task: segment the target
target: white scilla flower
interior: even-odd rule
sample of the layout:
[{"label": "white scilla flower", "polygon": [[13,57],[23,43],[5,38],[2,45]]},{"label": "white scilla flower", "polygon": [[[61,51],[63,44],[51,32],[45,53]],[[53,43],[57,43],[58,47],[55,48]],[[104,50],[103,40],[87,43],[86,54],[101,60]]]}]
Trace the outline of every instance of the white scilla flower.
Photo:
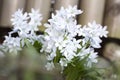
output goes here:
[{"label": "white scilla flower", "polygon": [[[47,57],[48,61],[53,61],[57,54],[61,54],[60,55],[59,59],[60,58],[58,62],[63,68],[67,66],[68,62],[72,62],[72,60],[76,57],[80,57],[81,60],[87,56],[88,56],[88,61],[87,66],[91,66],[92,64],[97,62],[96,56],[97,58],[97,53],[94,52],[93,48],[99,48],[102,41],[101,42],[101,37],[106,37],[108,32],[106,31],[106,27],[102,27],[100,24],[96,24],[96,22],[88,23],[88,25],[81,27],[81,25],[78,25],[76,20],[75,16],[82,13],[82,11],[77,9],[77,6],[72,7],[70,6],[66,9],[65,9],[62,7],[59,11],[58,9],[54,15],[53,13],[51,19],[48,20],[49,23],[44,24],[44,25],[47,29],[45,31],[44,40],[42,42],[43,45],[41,51],[47,53]],[[74,37],[79,36],[80,38],[78,40]],[[61,51],[59,52],[61,53],[57,53],[57,50]]]},{"label": "white scilla flower", "polygon": [[45,67],[46,67],[47,70],[53,70],[51,69],[55,68],[54,63],[52,62],[48,62]]},{"label": "white scilla flower", "polygon": [[97,63],[97,58],[98,56],[96,51],[95,53],[93,48],[89,48],[85,49],[84,48],[76,55],[80,57],[80,59],[85,59],[83,58],[87,57],[87,64],[85,64],[89,67],[91,67],[93,63]]},{"label": "white scilla flower", "polygon": [[20,41],[21,39],[19,37],[13,38],[15,37],[5,36],[5,39],[3,43],[3,46],[5,46],[6,50],[7,48],[10,53],[12,52],[16,53],[18,53],[16,52],[21,50]]},{"label": "white scilla flower", "polygon": [[40,12],[39,14],[39,10],[37,10],[31,9],[31,13],[28,14],[30,18],[29,24],[31,29],[31,30],[36,31],[40,30],[38,28],[39,25],[40,27],[42,18]]},{"label": "white scilla flower", "polygon": [[14,25],[13,30],[21,30],[19,31],[23,30],[27,30],[29,28],[25,28],[27,24],[27,20],[30,18],[26,15],[28,14],[26,13],[23,14],[23,10],[18,9],[18,11],[16,11],[12,16],[12,20],[11,18],[12,23],[13,27]]},{"label": "white scilla flower", "polygon": [[88,23],[88,27],[92,30],[90,31],[97,33],[95,35],[100,37],[104,37],[102,36],[107,37],[108,31],[106,31],[107,27],[105,27],[107,26],[103,27],[99,24],[97,24],[94,20],[92,23]]},{"label": "white scilla flower", "polygon": [[63,58],[60,59],[60,64],[62,67],[66,67],[68,63],[67,59]]},{"label": "white scilla flower", "polygon": [[32,44],[34,44],[35,40],[38,40],[38,35],[36,35],[36,31],[40,30],[39,29],[38,26],[42,25],[41,24],[42,17],[38,10],[31,9],[31,13],[26,13],[28,12],[23,13],[23,10],[20,10],[19,8],[19,10],[15,12],[12,16],[12,19],[11,19],[13,26],[13,31],[11,32],[17,31],[18,35],[21,39],[22,43],[22,46],[24,46],[25,42],[24,44],[24,39],[28,39],[28,41]]},{"label": "white scilla flower", "polygon": [[74,17],[79,14],[83,13],[83,11],[77,9],[77,6],[71,7],[73,6],[69,6],[66,10],[69,15],[69,16],[73,16]]},{"label": "white scilla flower", "polygon": [[[108,31],[106,31],[106,27],[102,27],[100,24],[96,24],[96,23],[94,20],[92,23],[88,23],[88,25],[83,27],[83,28],[80,29],[79,35],[84,37],[83,41],[84,39],[83,43],[84,43],[88,41],[89,41],[91,46],[95,48],[100,48],[100,43],[102,42],[100,38],[101,37],[106,37],[108,33]],[[84,45],[85,44],[83,44],[83,45]]]},{"label": "white scilla flower", "polygon": [[74,39],[73,41],[69,41],[65,47],[65,49],[64,47],[61,51],[62,55],[66,57],[68,61],[69,61],[76,56],[77,48],[81,48],[80,44],[79,46],[79,41],[77,41]]}]

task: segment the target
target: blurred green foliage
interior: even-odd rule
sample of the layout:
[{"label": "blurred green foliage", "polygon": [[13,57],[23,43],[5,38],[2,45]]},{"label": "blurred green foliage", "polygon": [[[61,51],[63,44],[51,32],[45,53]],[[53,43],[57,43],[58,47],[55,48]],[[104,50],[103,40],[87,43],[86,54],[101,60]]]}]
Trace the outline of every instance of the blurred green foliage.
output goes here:
[{"label": "blurred green foliage", "polygon": [[45,68],[46,61],[45,56],[45,55],[41,53],[41,55],[32,45],[31,47],[28,43],[29,47],[26,47],[22,50],[24,51],[22,51],[17,54],[11,53],[13,54],[9,53],[5,53],[3,58],[2,56],[0,59],[0,80],[63,80],[62,76],[59,71],[59,69],[58,69],[51,71],[47,71]]}]

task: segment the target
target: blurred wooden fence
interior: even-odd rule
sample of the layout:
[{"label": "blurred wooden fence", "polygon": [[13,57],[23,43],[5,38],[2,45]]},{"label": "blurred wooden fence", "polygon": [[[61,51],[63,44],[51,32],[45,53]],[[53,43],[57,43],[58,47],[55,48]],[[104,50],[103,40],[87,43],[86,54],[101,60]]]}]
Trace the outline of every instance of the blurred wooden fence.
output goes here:
[{"label": "blurred wooden fence", "polygon": [[[120,7],[120,0],[0,0],[0,27],[11,27],[11,24],[10,19],[12,14],[19,8],[24,10],[25,11],[29,12],[31,8],[39,9],[43,16],[42,24],[43,23],[47,22],[47,21],[50,17],[51,12],[55,12],[53,11],[60,9],[61,6],[65,7],[65,8],[69,6],[70,5],[75,6],[73,5],[77,5],[80,10],[81,8],[84,12],[83,14],[78,17],[78,23],[82,24],[82,25],[86,24],[95,20],[96,22],[101,24],[103,25],[107,25],[108,27],[109,33],[109,37],[118,38],[120,38]],[[44,29],[45,28],[42,28],[42,32]]]}]

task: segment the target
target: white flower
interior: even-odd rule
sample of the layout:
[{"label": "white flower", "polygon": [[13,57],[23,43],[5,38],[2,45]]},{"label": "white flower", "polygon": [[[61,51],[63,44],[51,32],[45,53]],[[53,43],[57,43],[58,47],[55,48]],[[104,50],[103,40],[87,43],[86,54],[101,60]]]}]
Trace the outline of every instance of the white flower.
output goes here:
[{"label": "white flower", "polygon": [[[12,15],[12,19],[11,19],[13,27],[13,31],[9,32],[9,36],[5,36],[5,40],[3,43],[2,48],[7,51],[11,53],[13,52],[17,53],[17,51],[19,51],[25,46],[26,42],[26,39],[30,44],[34,45],[35,41],[42,43],[42,48],[40,51],[45,53],[46,57],[48,61],[45,67],[48,69],[46,70],[51,70],[56,67],[55,66],[54,64],[59,63],[62,68],[62,70],[70,64],[74,65],[74,61],[76,57],[80,59],[79,60],[85,59],[86,60],[84,64],[87,67],[92,67],[93,63],[97,63],[97,54],[98,53],[94,52],[94,48],[100,48],[101,38],[102,37],[107,37],[108,31],[106,31],[106,27],[107,26],[103,27],[99,24],[95,24],[97,23],[94,21],[91,23],[87,23],[89,24],[82,27],[80,27],[82,26],[77,24],[76,16],[82,13],[83,11],[77,9],[77,6],[72,7],[72,6],[67,7],[69,8],[64,9],[63,7],[59,10],[56,11],[56,14],[52,14],[52,18],[47,21],[49,22],[43,25],[47,28],[44,35],[37,35],[36,32],[39,31],[38,25],[40,27],[42,18],[41,15],[38,10],[31,9],[31,12],[29,13],[23,13],[23,10],[20,10],[20,9]],[[18,37],[11,37],[13,33],[18,33]],[[76,36],[80,37],[80,39],[76,39]],[[58,61],[53,61],[57,58]]]},{"label": "white flower", "polygon": [[67,67],[68,62],[66,58],[61,58],[60,60],[60,64],[63,68],[66,67]]},{"label": "white flower", "polygon": [[87,64],[85,63],[88,67],[91,67],[93,63],[97,63],[97,58],[98,56],[96,51],[95,53],[93,48],[89,48],[85,49],[84,48],[76,55],[80,57],[80,59],[85,59],[83,58],[87,57]]},{"label": "white flower", "polygon": [[94,35],[101,37],[107,37],[108,31],[106,31],[107,27],[105,27],[107,26],[103,27],[99,24],[95,24],[97,23],[94,21],[92,23],[88,23],[88,26],[91,30],[92,31],[97,33]]},{"label": "white flower", "polygon": [[[81,25],[78,25],[76,20],[75,17],[77,15],[82,13],[82,11],[81,10],[77,10],[77,6],[71,7],[70,5],[69,8],[65,9],[63,7],[58,11],[57,9],[56,14],[52,14],[52,18],[47,21],[50,23],[45,24],[46,28],[44,38],[42,49],[41,51],[45,51],[47,54],[47,58],[49,62],[53,61],[57,54],[59,54],[61,55],[59,58],[58,64],[59,62],[62,68],[66,67],[69,62],[72,62],[73,59],[77,57],[80,57],[80,59],[83,59],[88,56],[87,60],[87,64],[86,62],[85,65],[91,67],[93,63],[96,63],[97,61],[97,53],[94,52],[94,48],[98,48],[100,47],[100,43],[102,42],[100,38],[102,37],[106,37],[108,32],[106,31],[106,27],[103,28],[103,27],[95,22],[91,23],[87,23],[89,24],[81,28]],[[81,37],[80,39],[76,40],[75,37],[77,36]],[[61,53],[57,53],[57,50],[61,51],[59,52]]]},{"label": "white flower", "polygon": [[24,23],[28,23],[26,21],[28,20],[27,13],[23,14],[23,10],[18,9],[18,11],[17,11],[12,15],[12,19],[10,20],[14,23],[11,24],[16,25],[20,25],[20,22]]},{"label": "white flower", "polygon": [[19,9],[19,10],[15,12],[12,16],[12,19],[11,20],[14,27],[13,26],[14,30],[26,31],[30,32],[28,31],[38,31],[39,30],[38,27],[39,26],[41,25],[41,19],[42,21],[41,13],[40,15],[38,10],[31,9],[31,13],[24,13],[23,15],[23,11]]},{"label": "white flower", "polygon": [[55,47],[54,47],[51,52],[47,57],[48,58],[46,59],[50,61],[54,59],[55,56],[56,58],[56,51],[57,51]]},{"label": "white flower", "polygon": [[99,61],[96,59],[98,57],[98,53],[96,52],[91,52],[90,57],[89,55],[89,60],[91,60],[91,62],[96,63]]},{"label": "white flower", "polygon": [[[98,54],[94,53],[94,50],[92,50],[92,46],[94,48],[99,48],[100,46],[101,41],[100,37],[106,37],[107,33],[106,28],[102,28],[102,26],[98,24],[94,23],[96,22],[90,23],[86,26],[85,27],[81,27],[81,25],[77,25],[77,21],[75,20],[75,16],[82,13],[82,11],[81,10],[77,10],[77,6],[71,7],[70,5],[69,8],[65,9],[63,7],[58,11],[56,11],[56,14],[52,14],[52,19],[49,19],[48,22],[50,22],[44,25],[48,28],[45,30],[46,34],[44,36],[43,46],[42,51],[44,51],[48,53],[47,57],[48,61],[53,61],[56,56],[56,52],[57,48],[60,52],[59,54],[63,55],[62,56],[60,59],[59,63],[60,63],[62,67],[63,67],[67,66],[68,62],[71,62],[73,58],[77,57],[78,56],[82,59],[89,55],[87,61],[88,59],[88,62],[89,66],[93,65],[91,64],[97,62],[96,58]],[[77,40],[76,41],[75,36],[78,36],[76,35],[83,37],[83,38]],[[80,52],[77,51],[81,50],[80,51]],[[89,44],[91,45],[86,45]],[[86,49],[87,48],[89,49]]]},{"label": "white flower", "polygon": [[31,29],[31,30],[36,31],[40,30],[38,28],[39,25],[40,27],[41,23],[42,18],[40,13],[39,15],[39,10],[37,10],[31,9],[31,13],[28,14],[30,18],[29,25]]},{"label": "white flower", "polygon": [[92,47],[96,48],[100,48],[101,47],[100,44],[102,42],[100,38],[98,37],[94,37],[90,39],[90,43]]},{"label": "white flower", "polygon": [[4,45],[6,49],[11,53],[11,52],[18,53],[16,52],[21,50],[20,41],[21,39],[19,37],[13,38],[15,37],[5,36],[5,39],[3,43],[3,47]]},{"label": "white flower", "polygon": [[[97,23],[94,21],[92,23],[88,23],[88,26],[84,26],[84,27],[80,29],[79,35],[84,37],[83,42],[84,43],[89,41],[91,46],[95,48],[100,48],[101,47],[100,44],[102,42],[100,38],[101,37],[107,37],[107,35],[108,31],[106,31],[106,27],[101,28],[103,27],[99,24],[95,24]],[[83,43],[83,45],[84,45],[84,44]]]},{"label": "white flower", "polygon": [[99,61],[97,60],[98,54],[97,56],[98,53],[93,51],[93,49],[90,53],[89,58],[88,56],[88,61],[87,65],[88,67],[92,67],[93,62],[94,63],[97,63]]},{"label": "white flower", "polygon": [[[18,11],[17,11],[12,15],[12,19],[11,19],[13,27],[13,31],[9,32],[9,36],[5,36],[5,39],[2,45],[7,49],[5,50],[10,52],[10,53],[14,52],[17,53],[17,51],[21,50],[25,45],[25,40],[28,40],[30,44],[31,43],[33,45],[35,41],[40,40],[40,35],[37,35],[36,32],[37,31],[40,29],[37,27],[41,25],[41,19],[42,21],[41,13],[40,15],[38,10],[36,10],[32,9],[31,12],[32,13],[23,13],[23,10],[18,9]],[[13,33],[18,33],[18,36],[16,37],[11,37]]]},{"label": "white flower", "polygon": [[79,14],[83,13],[83,11],[77,9],[77,6],[71,7],[73,6],[69,6],[66,10],[68,12],[66,13],[70,15],[68,16],[73,16],[74,17]]},{"label": "white flower", "polygon": [[17,30],[18,35],[22,40],[21,39],[22,43],[22,46],[24,46],[24,39],[28,39],[28,41],[32,44],[34,44],[35,40],[39,39],[37,38],[38,36],[37,37],[36,32],[37,31],[40,29],[37,27],[41,25],[41,19],[42,21],[41,13],[40,15],[38,10],[31,9],[31,13],[23,13],[23,11],[19,9],[19,10],[15,12],[12,16],[13,16],[11,20],[13,25],[13,32]]},{"label": "white flower", "polygon": [[79,43],[76,44],[78,45],[75,45],[76,43],[72,42],[74,41],[68,41],[67,46],[66,44],[65,48],[62,49],[61,52],[63,56],[65,56],[68,61],[69,61],[76,56],[76,52],[78,47],[81,47],[79,46],[78,46]]},{"label": "white flower", "polygon": [[47,70],[51,70],[55,67],[53,62],[48,62],[45,67],[46,67]]},{"label": "white flower", "polygon": [[27,23],[27,19],[28,21],[29,17],[27,17],[27,13],[24,13],[23,15],[23,10],[18,9],[18,11],[16,11],[12,16],[12,20],[11,18],[12,23],[13,27],[14,25],[13,30],[18,30],[22,31],[23,30],[27,31],[28,29],[27,27],[26,29]]},{"label": "white flower", "polygon": [[59,37],[56,41],[55,39],[55,46],[59,48],[59,50],[62,50],[67,44],[67,40],[64,40],[63,37]]}]

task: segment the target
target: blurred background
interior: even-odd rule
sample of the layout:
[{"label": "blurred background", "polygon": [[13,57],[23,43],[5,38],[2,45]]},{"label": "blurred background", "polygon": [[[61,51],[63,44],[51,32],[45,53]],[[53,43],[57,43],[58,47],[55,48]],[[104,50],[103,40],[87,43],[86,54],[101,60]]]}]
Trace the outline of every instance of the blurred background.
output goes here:
[{"label": "blurred background", "polygon": [[[103,42],[101,45],[102,46],[100,49],[96,49],[96,51],[98,51],[100,56],[102,57],[102,61],[100,58],[100,62],[99,65],[103,65],[106,66],[111,65],[108,63],[114,62],[117,67],[119,66],[120,58],[120,0],[0,0],[0,43],[2,44],[5,34],[6,36],[8,32],[11,31],[12,26],[10,20],[13,13],[20,8],[21,10],[22,8],[25,13],[25,11],[30,12],[31,8],[38,9],[43,16],[43,18],[42,23],[46,23],[49,18],[51,17],[51,13],[54,13],[56,9],[57,11],[62,6],[66,8],[70,5],[75,6],[73,5],[77,5],[78,7],[78,9],[80,9],[84,11],[82,15],[77,16],[78,23],[82,25],[86,25],[89,22],[91,22],[95,20],[98,23],[104,26],[107,26],[108,32],[109,30],[108,38],[102,38]],[[38,62],[35,61],[40,61],[42,60],[39,60],[40,56],[36,56],[38,57],[34,59],[33,57],[31,60],[31,54],[26,56],[26,60],[24,61],[22,56],[22,59],[18,57],[16,61],[16,57],[9,55],[6,57],[2,57],[4,56],[0,54],[0,80],[63,80],[63,79],[56,77],[52,77],[58,75],[53,73],[57,73],[55,72],[51,72],[54,74],[49,73],[46,73],[51,75],[46,75],[45,77],[40,73],[41,71],[37,68],[41,66]],[[35,79],[29,78],[29,76],[33,76],[33,73],[26,69],[26,67],[35,73],[37,78]],[[33,68],[28,68],[28,64],[32,65],[35,62],[34,61],[36,62],[37,66],[32,66]],[[40,28],[41,33],[42,32],[46,29],[42,26]],[[37,75],[42,75],[43,76],[42,78],[39,76],[40,77],[39,79]],[[23,77],[23,73],[25,74],[24,79],[20,79]],[[27,64],[26,66],[21,66],[21,64]],[[106,74],[110,76],[110,72],[109,72]],[[42,73],[48,71],[43,71],[45,70],[43,69]],[[25,52],[23,50],[23,56]],[[24,62],[27,60],[28,60],[28,62]],[[60,78],[61,77],[59,73],[58,72]],[[114,80],[116,79],[112,79],[110,80]],[[35,70],[33,70],[34,67]],[[33,62],[29,62],[32,61],[33,61]],[[44,60],[43,63],[44,65]],[[17,66],[12,66],[15,65]]]}]

